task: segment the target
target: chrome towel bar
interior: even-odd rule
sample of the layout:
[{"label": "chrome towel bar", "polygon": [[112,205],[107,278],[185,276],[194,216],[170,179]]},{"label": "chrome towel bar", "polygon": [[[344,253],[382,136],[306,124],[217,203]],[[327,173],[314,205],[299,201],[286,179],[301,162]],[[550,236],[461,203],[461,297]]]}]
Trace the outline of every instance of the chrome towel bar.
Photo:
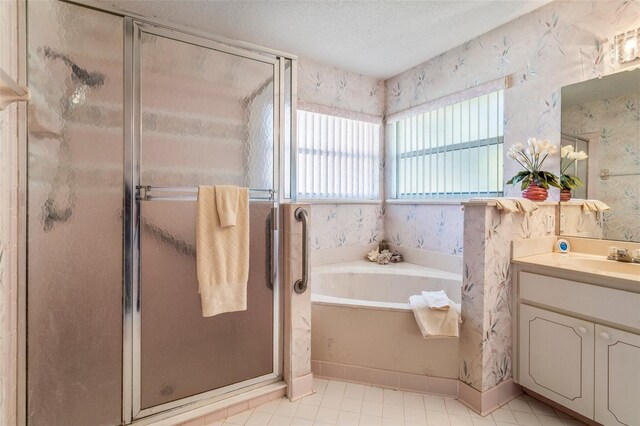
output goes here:
[{"label": "chrome towel bar", "polygon": [[306,209],[300,207],[295,210],[294,215],[297,221],[302,222],[302,278],[297,280],[294,284],[294,291],[299,294],[303,293],[307,290],[308,284],[309,274],[308,251],[308,213]]},{"label": "chrome towel bar", "polygon": [[[160,186],[140,185],[135,188],[139,191],[135,199],[142,201],[197,201],[198,187]],[[272,201],[276,199],[276,191],[273,189],[252,189],[249,189],[250,200],[268,201]]]},{"label": "chrome towel bar", "polygon": [[602,169],[600,175],[600,179],[603,180],[607,180],[611,177],[622,176],[629,176],[640,175],[640,173],[638,172],[615,173],[610,172],[609,169]]}]

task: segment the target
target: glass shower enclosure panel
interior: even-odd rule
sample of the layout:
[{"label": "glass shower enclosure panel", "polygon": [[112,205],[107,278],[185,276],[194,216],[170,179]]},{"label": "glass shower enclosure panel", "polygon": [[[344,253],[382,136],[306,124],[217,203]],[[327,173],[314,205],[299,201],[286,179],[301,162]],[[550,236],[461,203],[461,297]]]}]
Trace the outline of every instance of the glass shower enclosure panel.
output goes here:
[{"label": "glass shower enclosure panel", "polygon": [[[138,24],[134,34],[135,48],[140,61],[137,65],[139,96],[139,133],[137,186],[161,195],[156,197],[143,196],[137,205],[139,220],[139,299],[140,312],[139,335],[139,407],[134,406],[134,415],[143,416],[217,390],[223,392],[275,378],[277,374],[274,328],[277,316],[271,269],[272,220],[274,180],[274,133],[277,111],[277,66],[272,58],[239,54],[232,49],[161,28]],[[251,188],[250,215],[250,268],[246,311],[227,313],[203,318],[196,274],[195,229],[196,203],[195,191],[198,185],[213,185],[230,184]]]},{"label": "glass shower enclosure panel", "polygon": [[32,97],[28,107],[27,234],[27,421],[29,425],[121,424],[122,413],[123,176],[123,18],[57,1],[28,1],[28,83]]}]

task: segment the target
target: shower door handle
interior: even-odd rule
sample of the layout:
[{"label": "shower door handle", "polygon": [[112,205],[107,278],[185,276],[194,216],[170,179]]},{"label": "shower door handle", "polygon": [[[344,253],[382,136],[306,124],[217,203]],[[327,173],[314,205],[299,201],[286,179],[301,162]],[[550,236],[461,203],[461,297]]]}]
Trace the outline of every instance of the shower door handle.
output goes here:
[{"label": "shower door handle", "polygon": [[302,278],[297,280],[294,284],[294,291],[299,294],[303,293],[307,290],[309,274],[308,253],[308,213],[306,209],[300,207],[295,210],[294,215],[297,221],[302,222]]}]

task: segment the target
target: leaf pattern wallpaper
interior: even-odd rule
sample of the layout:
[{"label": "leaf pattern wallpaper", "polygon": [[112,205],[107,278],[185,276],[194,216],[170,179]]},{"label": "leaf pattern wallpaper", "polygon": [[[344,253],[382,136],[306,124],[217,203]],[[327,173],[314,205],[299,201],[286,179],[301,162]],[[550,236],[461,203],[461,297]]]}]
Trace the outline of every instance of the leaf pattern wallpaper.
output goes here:
[{"label": "leaf pattern wallpaper", "polygon": [[[640,17],[640,2],[621,0],[593,1],[555,1],[400,74],[386,81],[387,94],[385,114],[391,114],[506,76],[511,76],[511,87],[505,91],[505,155],[511,145],[535,137],[547,139],[556,144],[560,144],[561,87],[602,75],[609,71],[605,66],[608,56],[602,41],[616,33],[635,28]],[[518,164],[505,158],[505,182],[518,171]],[[559,155],[547,162],[550,171],[559,173]],[[517,188],[506,186],[507,195],[520,196]],[[555,190],[550,193],[551,199],[559,199],[559,193]]]},{"label": "leaf pattern wallpaper", "polygon": [[548,215],[555,216],[557,206],[553,204],[539,204],[539,209],[529,214],[506,214],[486,204],[479,205],[466,205],[464,212],[464,250],[462,300],[462,313],[464,320],[460,332],[460,379],[477,390],[486,391],[503,381],[512,377],[511,343],[511,241],[515,239],[529,239],[554,235],[554,232],[546,232],[546,219]]},{"label": "leaf pattern wallpaper", "polygon": [[[548,139],[559,145],[561,128],[560,87],[607,74],[607,52],[603,41],[612,34],[634,28],[640,18],[640,2],[623,0],[581,2],[555,1],[385,81],[385,90],[380,89],[378,83],[368,85],[376,88],[375,105],[365,105],[373,91],[361,90],[354,99],[346,99],[344,87],[350,87],[349,79],[339,78],[349,73],[310,62],[302,63],[299,94],[306,101],[377,115],[399,112],[498,78],[510,76],[510,86],[505,92],[505,154],[511,145],[533,137]],[[370,205],[362,210],[370,219],[360,222],[353,213],[339,214],[340,205],[312,208],[321,213],[312,219],[314,225],[319,221],[327,221],[322,231],[317,232],[315,246],[325,248],[368,243],[365,237],[349,237],[345,229],[358,229],[357,223],[368,223],[369,232],[402,246],[464,256],[463,287],[463,313],[465,320],[461,332],[461,355],[460,376],[463,381],[478,390],[485,391],[512,376],[509,247],[512,239],[544,237],[546,215],[555,212],[555,205],[544,205],[531,215],[504,215],[493,208],[477,206],[460,211],[460,205],[410,205],[389,203],[383,209]],[[572,214],[567,219],[567,229],[581,229],[582,234],[597,237],[604,232],[595,214]],[[505,159],[505,181],[518,171],[517,163]],[[559,155],[546,163],[550,172],[559,173]],[[507,196],[521,196],[518,188],[505,186]],[[600,141],[606,141],[614,136],[604,127]],[[627,188],[627,198],[637,201],[637,191]],[[550,201],[559,199],[559,191],[551,190]],[[384,98],[384,107],[380,110],[379,95]],[[637,154],[637,147],[624,147],[631,152]],[[354,81],[363,82],[366,78],[353,76]],[[381,211],[383,230],[377,217]]]}]

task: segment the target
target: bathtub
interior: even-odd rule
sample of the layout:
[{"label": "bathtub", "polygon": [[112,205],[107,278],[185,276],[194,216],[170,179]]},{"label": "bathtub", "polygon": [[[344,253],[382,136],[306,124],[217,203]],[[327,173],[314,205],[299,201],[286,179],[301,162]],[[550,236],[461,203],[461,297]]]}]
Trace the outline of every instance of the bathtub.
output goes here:
[{"label": "bathtub", "polygon": [[392,383],[405,377],[409,382],[423,376],[457,379],[459,367],[459,342],[457,338],[439,338],[423,339],[408,302],[409,296],[425,291],[445,290],[453,301],[460,303],[462,277],[458,274],[408,263],[380,265],[366,261],[350,262],[312,267],[311,273],[312,325],[312,363],[318,375],[330,377],[344,376],[348,380],[361,375],[361,382],[367,382],[366,378],[377,375],[390,383],[373,383],[395,387]]}]

